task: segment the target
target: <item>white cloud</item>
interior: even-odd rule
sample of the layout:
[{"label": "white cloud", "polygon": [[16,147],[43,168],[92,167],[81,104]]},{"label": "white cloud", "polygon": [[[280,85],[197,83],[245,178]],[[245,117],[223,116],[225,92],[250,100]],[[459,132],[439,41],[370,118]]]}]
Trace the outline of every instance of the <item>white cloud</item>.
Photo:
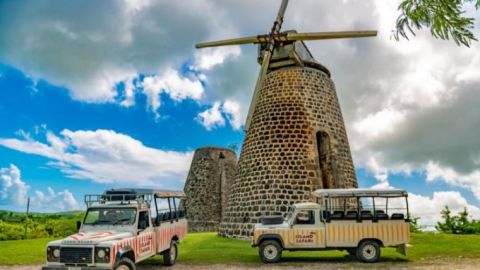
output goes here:
[{"label": "white cloud", "polygon": [[[26,206],[27,198],[29,195],[28,191],[31,187],[21,179],[21,173],[18,167],[12,164],[7,168],[0,168],[0,205],[15,207],[22,207]],[[33,196],[30,196],[31,200],[31,209],[38,211],[45,211],[52,212],[56,211],[75,210],[80,209],[80,206],[72,194],[68,189],[61,192],[56,192],[50,187],[48,186],[46,194],[42,191],[36,190]]]},{"label": "white cloud", "polygon": [[147,103],[150,108],[155,114],[161,105],[160,93],[166,93],[171,98],[176,101],[181,101],[187,98],[198,100],[202,97],[204,90],[203,86],[200,80],[195,75],[192,79],[180,76],[180,74],[175,70],[169,69],[163,73],[164,74],[145,77],[142,83],[143,91],[147,98]]},{"label": "white cloud", "polygon": [[217,65],[223,64],[226,59],[236,58],[240,56],[241,50],[239,46],[228,46],[226,47],[222,47],[206,48],[196,51],[195,56],[196,60],[195,62],[195,66],[202,70],[208,70]]},{"label": "white cloud", "polygon": [[[188,98],[199,100],[204,90],[198,79],[207,80],[205,74],[199,74],[199,78],[186,78],[178,74],[177,69],[193,58],[196,70],[208,70],[240,55],[240,47],[217,48],[199,51],[195,51],[192,40],[203,41],[214,35],[235,32],[228,19],[218,8],[218,3],[207,0],[190,2],[187,9],[184,2],[140,0],[108,1],[99,4],[63,4],[41,1],[31,5],[17,2],[1,3],[0,10],[16,10],[10,13],[2,13],[0,27],[3,37],[0,43],[0,62],[19,68],[35,81],[45,80],[54,85],[65,87],[73,99],[93,103],[115,102],[124,107],[132,107],[135,103],[135,93],[132,81],[140,79],[142,74],[149,74],[145,83],[146,89],[138,89],[138,93],[147,95],[149,108],[159,117],[157,110],[161,104],[159,94],[163,92],[178,102]],[[120,92],[118,86],[123,83],[126,88]]]},{"label": "white cloud", "polygon": [[137,186],[163,186],[174,183],[183,182],[188,170],[192,156],[192,152],[182,152],[168,151],[147,147],[140,142],[126,135],[107,130],[88,131],[84,130],[72,131],[65,129],[57,136],[51,132],[47,133],[47,143],[17,139],[6,139],[0,138],[0,145],[26,153],[39,155],[51,159],[50,166],[57,167],[69,177],[81,179],[90,179],[97,182],[104,183],[133,184]]},{"label": "white cloud", "polygon": [[[433,230],[437,222],[441,220],[441,212],[447,205],[454,215],[466,209],[469,212],[470,218],[478,220],[480,219],[480,208],[471,204],[457,191],[439,191],[434,193],[430,196],[419,195],[409,191],[409,209],[411,217],[419,218],[419,224],[428,230]],[[374,189],[393,189],[393,188],[388,181],[383,181],[371,187]],[[388,203],[394,208],[401,208],[405,207],[405,202],[397,200],[393,200]]]},{"label": "white cloud", "polygon": [[241,110],[241,106],[238,102],[231,100],[227,99],[223,104],[222,109],[224,113],[225,113],[230,123],[235,130],[239,130],[243,124],[245,120],[245,117]]},{"label": "white cloud", "polygon": [[122,101],[120,103],[121,106],[126,107],[131,107],[135,105],[135,88],[134,84],[132,80],[128,80],[124,81],[125,88],[124,91],[124,97]]},{"label": "white cloud", "polygon": [[368,138],[376,138],[376,137],[391,133],[395,130],[396,125],[397,125],[404,120],[404,116],[401,112],[390,109],[386,109],[374,113],[369,115],[355,123],[353,126],[356,132],[363,135]]},{"label": "white cloud", "polygon": [[466,208],[472,218],[477,220],[480,219],[480,209],[476,206],[469,204],[465,198],[458,192],[454,191],[443,191],[441,192],[434,192],[432,197],[413,194],[414,193],[409,193],[409,203],[411,212],[414,217],[420,217],[419,223],[425,226],[433,227],[437,222],[441,220],[441,215],[440,213],[447,205],[454,215],[462,211]]},{"label": "white cloud", "polygon": [[223,116],[222,115],[221,109],[221,105],[219,102],[215,102],[212,107],[204,111],[199,113],[196,119],[200,123],[208,130],[210,130],[217,127],[221,127],[225,125],[225,120]]},{"label": "white cloud", "polygon": [[228,121],[234,130],[239,130],[242,126],[244,120],[244,116],[241,111],[239,103],[235,101],[231,100],[227,100],[222,104],[219,102],[215,102],[212,107],[204,111],[200,112],[196,118],[197,121],[201,124],[208,130],[212,130],[212,129],[225,126],[225,117]]},{"label": "white cloud", "polygon": [[7,168],[0,168],[0,189],[0,204],[5,204],[12,203],[18,205],[23,205],[26,201],[27,193],[29,186],[21,180],[21,174],[19,168],[12,164]]},{"label": "white cloud", "polygon": [[472,191],[476,198],[480,200],[480,170],[475,170],[472,172],[467,174],[463,174],[459,173],[453,169],[446,167],[430,161],[426,166],[426,177],[427,181],[444,181],[449,184],[466,188]]},{"label": "white cloud", "polygon": [[31,204],[33,209],[37,209],[37,211],[46,211],[51,212],[56,211],[77,210],[82,208],[76,200],[73,195],[69,190],[64,190],[60,192],[56,192],[50,187],[48,186],[46,194],[41,191],[35,191],[34,195],[31,199]]}]

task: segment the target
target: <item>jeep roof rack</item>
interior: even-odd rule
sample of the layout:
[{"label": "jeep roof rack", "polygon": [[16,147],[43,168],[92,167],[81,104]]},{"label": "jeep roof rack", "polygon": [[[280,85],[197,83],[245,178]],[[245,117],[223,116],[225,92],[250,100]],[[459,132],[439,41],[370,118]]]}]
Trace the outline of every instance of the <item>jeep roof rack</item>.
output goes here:
[{"label": "jeep roof rack", "polygon": [[88,207],[94,204],[94,203],[105,204],[109,202],[113,202],[123,204],[129,204],[133,202],[142,203],[147,202],[149,205],[153,198],[176,198],[183,199],[186,197],[184,193],[180,191],[164,190],[144,189],[125,188],[121,189],[111,189],[107,190],[102,194],[85,194],[85,202]]}]

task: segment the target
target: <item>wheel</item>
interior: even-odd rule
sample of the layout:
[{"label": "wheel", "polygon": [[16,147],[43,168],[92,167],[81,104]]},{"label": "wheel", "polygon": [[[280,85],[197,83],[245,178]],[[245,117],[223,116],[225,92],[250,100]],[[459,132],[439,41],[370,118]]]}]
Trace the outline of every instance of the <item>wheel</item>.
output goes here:
[{"label": "wheel", "polygon": [[178,251],[177,246],[177,242],[173,240],[172,240],[170,244],[170,248],[167,250],[163,252],[163,264],[166,266],[170,266],[174,265],[177,257]]},{"label": "wheel", "polygon": [[358,260],[359,260],[363,262],[370,263],[377,262],[380,256],[380,246],[376,241],[370,240],[366,240],[361,243],[358,247],[356,253]]},{"label": "wheel", "polygon": [[347,248],[346,251],[347,251],[349,255],[354,256],[356,256],[357,248]]},{"label": "wheel", "polygon": [[122,257],[114,269],[115,270],[136,270],[135,263],[130,259],[126,257]]},{"label": "wheel", "polygon": [[278,241],[274,240],[265,240],[260,244],[259,249],[259,255],[263,263],[275,263],[279,261],[280,261],[282,253],[282,248]]}]

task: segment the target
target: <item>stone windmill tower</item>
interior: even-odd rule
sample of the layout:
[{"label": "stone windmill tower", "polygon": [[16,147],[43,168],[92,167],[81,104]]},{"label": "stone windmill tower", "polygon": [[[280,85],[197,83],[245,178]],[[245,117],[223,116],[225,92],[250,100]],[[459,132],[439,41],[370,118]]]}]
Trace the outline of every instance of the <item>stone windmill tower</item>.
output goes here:
[{"label": "stone windmill tower", "polygon": [[190,232],[212,232],[217,231],[227,204],[227,200],[229,192],[236,169],[237,159],[236,153],[230,149],[218,147],[202,147],[195,151],[184,189],[186,195],[185,206],[187,210],[188,227]]},{"label": "stone windmill tower", "polygon": [[376,31],[364,31],[301,33],[294,31],[280,32],[288,0],[283,0],[270,34],[197,44],[196,48],[253,43],[259,45],[259,61],[261,68],[245,125],[246,133],[236,172],[230,192],[227,206],[220,228],[220,235],[239,238],[247,238],[251,236],[254,224],[258,222],[261,216],[282,214],[286,212],[290,204],[312,200],[311,191],[320,188],[340,188],[357,187],[356,179],[345,127],[334,85],[328,69],[315,60],[302,40],[310,40],[376,36]]}]

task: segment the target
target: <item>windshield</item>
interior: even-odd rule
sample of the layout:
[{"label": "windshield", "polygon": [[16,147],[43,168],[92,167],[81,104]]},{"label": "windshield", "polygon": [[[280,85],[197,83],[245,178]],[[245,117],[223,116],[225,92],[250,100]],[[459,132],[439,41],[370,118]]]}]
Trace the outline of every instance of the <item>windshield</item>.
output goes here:
[{"label": "windshield", "polygon": [[89,225],[131,225],[135,223],[136,217],[136,208],[92,208],[87,211],[84,221],[84,224]]}]

